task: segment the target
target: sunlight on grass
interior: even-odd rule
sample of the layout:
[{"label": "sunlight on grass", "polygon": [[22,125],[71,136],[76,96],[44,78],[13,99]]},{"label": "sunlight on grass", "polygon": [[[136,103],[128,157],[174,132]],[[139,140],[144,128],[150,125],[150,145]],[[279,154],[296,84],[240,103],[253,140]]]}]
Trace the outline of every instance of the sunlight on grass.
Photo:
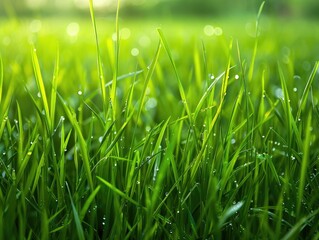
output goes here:
[{"label": "sunlight on grass", "polygon": [[121,17],[119,0],[114,19],[98,16],[92,0],[88,2],[89,13],[82,18],[41,19],[35,18],[1,20],[0,43],[0,206],[0,239],[220,239],[317,239],[319,235],[319,192],[319,152],[318,148],[319,94],[317,86],[319,65],[316,23],[299,21],[288,23],[263,14],[262,10],[267,4],[262,3],[256,16],[237,18],[168,19],[151,18],[147,20]]}]

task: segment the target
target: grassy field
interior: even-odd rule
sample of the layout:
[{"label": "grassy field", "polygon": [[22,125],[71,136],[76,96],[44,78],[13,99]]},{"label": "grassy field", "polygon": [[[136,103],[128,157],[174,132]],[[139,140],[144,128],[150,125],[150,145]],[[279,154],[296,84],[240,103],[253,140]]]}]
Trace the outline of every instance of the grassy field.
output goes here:
[{"label": "grassy field", "polygon": [[275,19],[264,16],[238,16],[214,19],[155,19],[95,18],[92,11],[92,19],[24,19],[0,20],[0,49],[0,239],[288,239],[319,239],[319,102],[318,74],[319,30],[316,22],[290,19]]}]

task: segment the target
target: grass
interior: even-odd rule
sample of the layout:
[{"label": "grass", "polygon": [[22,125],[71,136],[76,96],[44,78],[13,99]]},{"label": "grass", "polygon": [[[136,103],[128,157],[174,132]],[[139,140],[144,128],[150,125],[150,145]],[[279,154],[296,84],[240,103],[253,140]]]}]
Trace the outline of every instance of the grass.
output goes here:
[{"label": "grass", "polygon": [[[146,29],[140,30],[141,22],[121,19],[118,12],[114,25],[111,20],[96,18],[91,0],[91,26],[89,19],[76,20],[78,25],[49,20],[40,22],[27,20],[2,21],[0,75],[0,168],[1,172],[0,193],[0,239],[193,239],[319,239],[319,181],[318,177],[319,153],[317,148],[319,125],[318,91],[317,86],[319,62],[315,54],[317,31],[313,27],[316,23],[299,21],[292,24],[261,16],[261,6],[255,26],[259,31],[251,32],[249,22],[255,22],[254,17],[242,21],[201,19],[188,24],[187,20],[142,22]],[[223,35],[203,31],[207,25],[221,26]],[[301,32],[302,38],[295,36],[296,29]]]}]

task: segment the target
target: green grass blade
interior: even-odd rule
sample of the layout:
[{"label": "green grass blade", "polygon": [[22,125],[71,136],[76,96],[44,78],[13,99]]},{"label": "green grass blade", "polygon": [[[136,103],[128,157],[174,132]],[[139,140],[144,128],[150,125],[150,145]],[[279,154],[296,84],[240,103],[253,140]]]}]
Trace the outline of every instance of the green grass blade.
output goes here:
[{"label": "green grass blade", "polygon": [[82,208],[80,212],[79,217],[81,221],[84,219],[85,215],[87,212],[89,208],[93,201],[94,201],[95,197],[99,191],[100,190],[100,186],[98,186],[90,195],[87,199]]},{"label": "green grass blade", "polygon": [[[208,142],[210,137],[213,133],[213,130],[218,119],[219,118],[223,108],[226,92],[227,94],[228,82],[231,67],[230,65],[231,61],[231,57],[229,56],[227,65],[220,92],[220,102],[218,106],[214,116],[212,120],[209,119],[210,122],[208,128],[208,132],[204,139],[203,140],[202,146],[193,164],[193,166],[191,170],[191,179],[193,179],[199,167],[202,160],[203,155],[206,149],[207,143]],[[232,40],[229,46],[229,53],[231,52],[232,46]]]},{"label": "green grass blade", "polygon": [[60,56],[59,51],[57,51],[57,55],[55,65],[52,81],[51,93],[50,108],[50,115],[52,126],[54,126],[54,123],[56,115],[56,104],[57,106],[56,100],[57,96],[57,87],[59,71],[59,66]]},{"label": "green grass blade", "polygon": [[18,125],[17,128],[19,132],[19,136],[18,151],[18,166],[20,167],[24,153],[24,134],[22,118],[21,110],[19,105],[17,101],[17,103],[18,121],[16,125]]},{"label": "green grass blade", "polygon": [[296,209],[297,216],[300,216],[300,210],[304,197],[304,189],[307,177],[308,177],[308,170],[307,172],[309,161],[310,152],[311,144],[310,146],[311,138],[311,131],[310,131],[312,123],[312,113],[310,110],[308,117],[306,128],[307,129],[304,141],[303,149],[303,153],[301,165],[300,174],[300,180],[298,190],[297,200]]},{"label": "green grass blade", "polygon": [[305,110],[305,108],[307,101],[306,101],[308,97],[310,89],[311,89],[312,84],[315,77],[318,72],[319,65],[319,61],[317,61],[309,77],[305,87],[303,93],[299,102],[299,106],[296,118],[297,121],[300,118],[301,114],[301,112]]},{"label": "green grass blade", "polygon": [[117,118],[116,117],[116,93],[117,83],[117,79],[119,68],[119,58],[120,44],[120,40],[119,21],[119,14],[120,4],[120,0],[117,0],[117,8],[116,13],[115,24],[116,30],[115,28],[116,33],[115,50],[115,63],[113,75],[113,80],[112,84],[110,97],[111,99],[113,114],[113,119]]},{"label": "green grass blade", "polygon": [[136,201],[128,196],[123,192],[110,183],[104,179],[98,176],[97,175],[97,179],[102,183],[109,188],[116,194],[120,196],[133,204],[138,207],[141,207],[141,205]]},{"label": "green grass blade", "polygon": [[33,49],[31,52],[33,67],[37,85],[41,96],[42,102],[44,108],[44,112],[47,125],[49,131],[51,132],[52,130],[52,123],[50,117],[49,105],[48,102],[44,84],[40,67],[36,51],[36,49]]},{"label": "green grass blade", "polygon": [[98,35],[96,21],[93,3],[93,0],[89,0],[90,14],[94,32],[95,40],[97,55],[98,75],[100,83],[100,87],[102,94],[102,98],[103,102],[104,112],[106,112],[106,108],[107,100],[105,87],[105,81],[104,77],[102,64],[100,50]]},{"label": "green grass blade", "polygon": [[241,209],[244,203],[245,202],[241,201],[237,203],[236,204],[231,206],[224,211],[224,212],[221,216],[219,220],[219,228],[223,228],[221,227],[226,223],[227,219],[234,215],[237,212]]},{"label": "green grass blade", "polygon": [[25,174],[25,170],[29,162],[35,147],[36,147],[39,135],[37,135],[35,139],[32,140],[32,144],[31,145],[28,149],[25,155],[24,157],[23,155],[23,159],[21,159],[20,165],[17,173],[16,180],[18,184],[19,182],[24,174]]},{"label": "green grass blade", "polygon": [[[215,85],[220,81],[225,74],[226,72],[224,71],[217,77],[216,78],[208,87],[205,91],[198,103],[194,112],[194,120],[196,120],[199,113],[205,101],[209,95],[209,94],[212,90]],[[229,68],[231,69],[235,67],[236,66],[233,66]]]},{"label": "green grass blade", "polygon": [[65,112],[69,119],[77,135],[79,142],[80,150],[82,154],[83,163],[88,182],[88,183],[92,192],[94,188],[93,183],[91,172],[89,156],[86,142],[83,135],[79,124],[76,118],[76,115],[73,109],[69,108],[66,104],[63,99],[60,95],[58,95],[59,97]]},{"label": "green grass blade", "polygon": [[146,94],[147,87],[150,80],[152,76],[159,58],[161,46],[159,43],[154,57],[148,71],[144,82],[143,89],[141,95],[139,107],[137,111],[137,122],[139,121],[143,106]]},{"label": "green grass blade", "polygon": [[256,20],[255,29],[256,33],[255,38],[255,42],[254,46],[253,53],[249,69],[248,75],[248,79],[249,81],[252,80],[253,75],[254,71],[255,60],[256,58],[258,46],[258,44],[259,36],[258,38],[259,32],[259,24],[260,18],[265,2],[266,1],[263,1],[260,6],[257,16]]},{"label": "green grass blade", "polygon": [[162,30],[161,29],[157,29],[158,32],[160,37],[161,42],[169,58],[171,64],[174,70],[175,75],[178,82],[178,86],[181,99],[184,104],[187,115],[190,122],[191,123],[193,122],[192,117],[187,101],[183,85],[182,84],[178,71],[174,60],[170,49],[168,45],[167,41]]},{"label": "green grass blade", "polygon": [[68,185],[66,181],[66,187],[68,191],[72,208],[72,210],[76,227],[76,231],[79,239],[81,240],[85,240],[84,232],[82,226],[81,221],[76,208],[74,204],[70,190]]},{"label": "green grass blade", "polygon": [[289,157],[291,153],[292,135],[293,132],[292,132],[294,121],[291,111],[290,98],[288,91],[285,77],[283,72],[282,69],[278,63],[278,65],[279,74],[282,90],[283,94],[283,98],[279,100],[281,100],[286,117],[287,135],[288,151]]}]

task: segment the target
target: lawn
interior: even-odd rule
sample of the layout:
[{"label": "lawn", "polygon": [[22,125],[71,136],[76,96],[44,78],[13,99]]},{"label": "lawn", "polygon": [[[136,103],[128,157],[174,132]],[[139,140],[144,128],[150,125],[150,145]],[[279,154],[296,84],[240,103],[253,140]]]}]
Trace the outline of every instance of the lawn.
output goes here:
[{"label": "lawn", "polygon": [[318,52],[319,29],[316,21],[290,18],[275,18],[264,15],[232,16],[213,18],[160,18],[134,19],[127,17],[100,17],[91,12],[93,17],[0,19],[0,46],[0,239],[319,239],[319,119]]}]

